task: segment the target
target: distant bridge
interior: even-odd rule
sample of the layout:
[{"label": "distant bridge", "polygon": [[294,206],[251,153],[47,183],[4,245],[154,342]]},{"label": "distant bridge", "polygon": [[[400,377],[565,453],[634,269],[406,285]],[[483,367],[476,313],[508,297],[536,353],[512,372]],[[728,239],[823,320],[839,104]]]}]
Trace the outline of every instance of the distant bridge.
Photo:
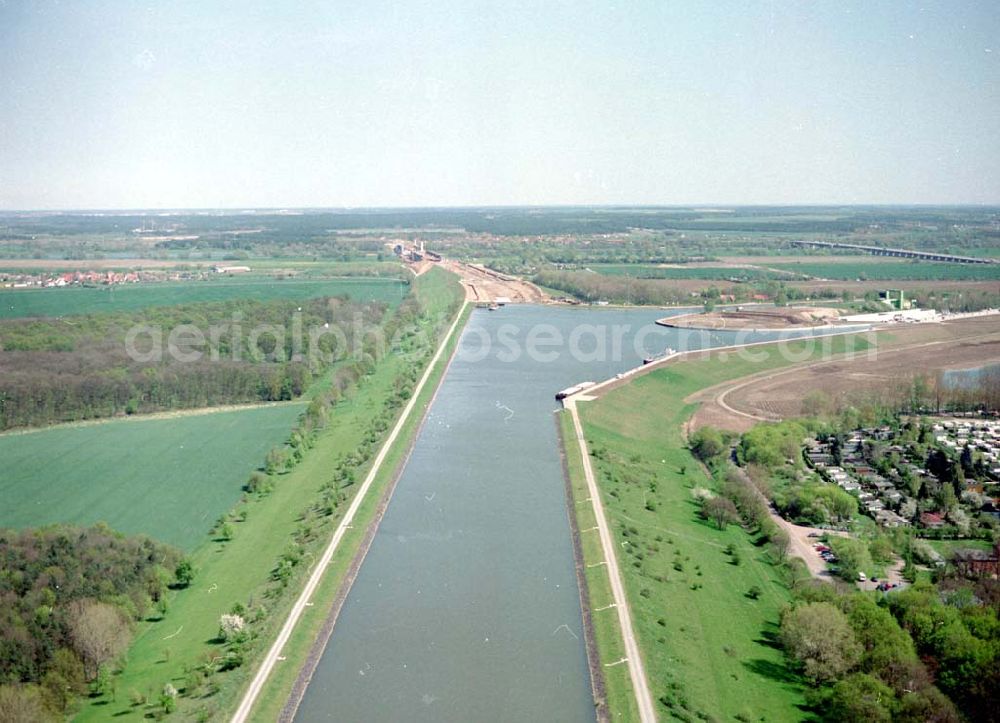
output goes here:
[{"label": "distant bridge", "polygon": [[927,261],[974,264],[993,264],[1000,263],[998,259],[962,256],[956,255],[894,248],[842,243],[814,241],[790,241],[793,246],[808,246],[859,251],[879,256],[886,256],[916,259]]}]

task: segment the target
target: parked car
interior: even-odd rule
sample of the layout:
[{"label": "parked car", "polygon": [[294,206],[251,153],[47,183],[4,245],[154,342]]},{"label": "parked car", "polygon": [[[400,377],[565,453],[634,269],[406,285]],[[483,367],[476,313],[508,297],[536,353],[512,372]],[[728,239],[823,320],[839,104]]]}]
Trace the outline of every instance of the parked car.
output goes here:
[{"label": "parked car", "polygon": [[860,572],[858,574],[858,581],[861,582],[865,582],[867,579],[866,573]]}]

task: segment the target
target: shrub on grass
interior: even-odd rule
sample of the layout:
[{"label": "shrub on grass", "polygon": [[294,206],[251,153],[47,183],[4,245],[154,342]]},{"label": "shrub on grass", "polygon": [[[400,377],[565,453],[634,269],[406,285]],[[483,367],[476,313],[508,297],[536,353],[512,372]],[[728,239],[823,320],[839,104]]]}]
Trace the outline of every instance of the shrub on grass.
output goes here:
[{"label": "shrub on grass", "polygon": [[831,603],[817,602],[798,606],[785,612],[782,617],[780,639],[787,653],[802,666],[806,676],[817,682],[835,680],[853,667],[860,660],[862,651],[846,615]]},{"label": "shrub on grass", "polygon": [[719,496],[703,501],[701,513],[704,518],[714,521],[720,530],[724,530],[728,524],[739,520],[739,516],[735,504],[730,500]]},{"label": "shrub on grass", "polygon": [[245,633],[246,626],[244,618],[240,615],[236,614],[224,614],[220,617],[219,638],[227,642],[241,639]]},{"label": "shrub on grass", "polygon": [[185,588],[190,585],[194,578],[194,569],[192,563],[186,559],[182,559],[177,565],[175,569],[175,586],[179,588]]},{"label": "shrub on grass", "polygon": [[690,438],[690,448],[693,454],[700,460],[704,462],[709,462],[714,458],[722,454],[726,449],[725,442],[720,431],[710,426],[704,426],[697,430]]}]

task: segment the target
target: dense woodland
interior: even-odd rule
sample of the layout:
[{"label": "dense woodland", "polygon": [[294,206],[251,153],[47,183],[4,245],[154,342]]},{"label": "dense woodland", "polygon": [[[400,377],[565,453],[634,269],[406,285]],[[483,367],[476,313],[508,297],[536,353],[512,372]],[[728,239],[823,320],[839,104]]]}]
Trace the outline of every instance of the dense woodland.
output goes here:
[{"label": "dense woodland", "polygon": [[[763,281],[756,283],[732,283],[721,281],[692,294],[689,287],[682,286],[671,280],[604,275],[583,271],[542,271],[533,278],[536,283],[549,288],[563,291],[582,300],[590,302],[604,301],[637,305],[679,305],[718,300],[724,295],[733,297],[734,301],[750,301],[759,296],[780,303],[805,299],[807,294],[795,288],[773,280]],[[841,293],[831,290],[816,290],[809,293],[810,298],[842,298]]]},{"label": "dense woodland", "polygon": [[[84,419],[216,405],[293,399],[301,394],[313,378],[333,360],[353,355],[358,361],[371,354],[379,336],[368,332],[381,326],[387,313],[384,305],[377,303],[358,304],[343,298],[322,298],[299,302],[282,300],[266,302],[243,300],[150,309],[134,312],[74,317],[72,321],[60,319],[12,320],[0,321],[0,430]],[[183,343],[187,335],[176,337],[181,354],[171,354],[168,347],[171,331],[182,325],[195,325],[206,338],[203,347]],[[126,350],[129,331],[138,327],[158,329],[162,357],[149,359],[157,337],[145,330],[134,337],[133,349],[140,353],[139,361]],[[324,331],[314,348],[309,342],[309,329]],[[201,351],[201,359],[186,361],[188,352]],[[300,342],[295,342],[295,329],[302,329]],[[343,338],[325,332],[343,330]]]},{"label": "dense woodland", "polygon": [[[908,721],[996,721],[995,692],[1000,682],[1000,626],[996,612],[996,590],[985,591],[966,581],[944,577],[936,583],[920,582],[901,592],[876,599],[859,592],[820,583],[807,583],[797,589],[797,602],[782,618],[780,640],[789,656],[813,685],[808,697],[823,720]],[[992,605],[983,601],[979,595],[993,596]]]},{"label": "dense woodland", "polygon": [[86,529],[60,525],[36,530],[0,530],[0,720],[44,720],[66,712],[77,695],[108,678],[110,665],[126,650],[134,622],[163,613],[168,585],[185,583],[185,567],[178,551],[143,537],[123,537],[101,524]]}]

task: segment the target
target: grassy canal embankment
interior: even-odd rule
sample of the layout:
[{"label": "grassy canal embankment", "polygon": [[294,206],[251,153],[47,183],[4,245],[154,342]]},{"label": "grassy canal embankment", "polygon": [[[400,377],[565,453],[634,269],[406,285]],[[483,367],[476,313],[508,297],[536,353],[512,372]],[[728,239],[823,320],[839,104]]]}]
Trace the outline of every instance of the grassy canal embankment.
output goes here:
[{"label": "grassy canal embankment", "polygon": [[[786,663],[775,641],[780,610],[791,598],[784,574],[753,537],[736,524],[721,530],[699,516],[694,488],[713,488],[713,483],[685,446],[683,426],[697,406],[683,400],[705,387],[760,372],[818,360],[826,345],[806,341],[781,343],[796,361],[790,363],[775,344],[756,348],[754,362],[738,354],[717,352],[670,363],[578,406],[608,521],[618,542],[618,558],[648,678],[660,715],[685,720],[801,720],[804,716],[804,685]],[[584,558],[597,649],[611,720],[639,720],[626,665],[610,665],[624,657],[622,640],[612,601],[601,547],[593,529],[595,523],[568,413],[562,413],[560,428],[568,451],[567,464]],[[855,352],[867,348],[866,340],[857,336],[832,338],[825,350],[837,355],[851,343]],[[747,594],[753,588],[760,588],[756,599]]]},{"label": "grassy canal embankment", "polygon": [[253,720],[278,720],[295,685],[303,666],[337,601],[337,596],[364,539],[366,531],[401,471],[458,344],[464,324],[474,307],[466,304],[454,333],[417,399],[414,409],[401,428],[399,436],[386,456],[374,480],[371,490],[355,516],[354,527],[345,538],[332,560],[314,598],[320,602],[303,615],[284,649],[284,656],[293,664],[276,666],[253,709]]},{"label": "grassy canal embankment", "polygon": [[[312,566],[311,561],[319,557],[360,484],[355,483],[339,489],[344,497],[330,514],[315,512],[339,460],[352,456],[360,447],[379,445],[395,422],[402,406],[373,441],[373,425],[384,413],[387,400],[397,393],[401,373],[412,374],[414,361],[401,354],[388,354],[334,407],[328,422],[298,465],[273,480],[273,489],[265,495],[248,495],[227,515],[227,533],[208,540],[190,555],[197,575],[189,588],[170,593],[166,615],[140,624],[121,671],[112,677],[104,694],[86,700],[77,720],[138,719],[163,715],[168,707],[187,720],[222,720],[234,708],[255,667],[280,628]],[[447,364],[448,354],[443,354],[410,417],[331,562],[311,609],[303,616],[255,710],[255,719],[275,720],[299,669],[376,511],[380,498],[403,460]],[[414,281],[414,293],[419,294],[424,310],[417,324],[424,333],[433,333],[426,343],[431,354],[454,317],[443,318],[465,295],[455,276],[436,269]],[[242,607],[251,632],[236,656],[218,639],[221,614]],[[171,704],[163,699],[167,684],[179,692]],[[370,461],[357,469],[359,481],[368,472]],[[282,562],[291,556],[298,561],[286,571]],[[457,343],[457,331],[450,344]]]}]

